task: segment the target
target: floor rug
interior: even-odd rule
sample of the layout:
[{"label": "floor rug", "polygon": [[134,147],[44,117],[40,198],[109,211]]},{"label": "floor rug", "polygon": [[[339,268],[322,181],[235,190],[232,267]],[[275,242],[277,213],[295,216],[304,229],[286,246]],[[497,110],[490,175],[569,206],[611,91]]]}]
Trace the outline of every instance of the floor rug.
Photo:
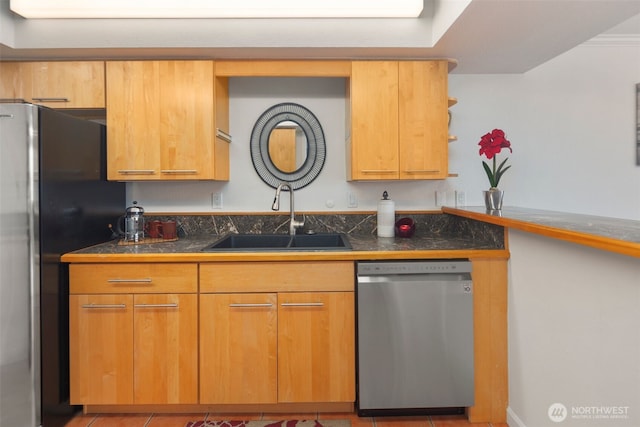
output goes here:
[{"label": "floor rug", "polygon": [[187,423],[184,427],[350,427],[351,424],[349,420],[341,420],[325,419],[321,420],[259,420],[244,421],[240,420],[224,421],[209,420],[203,421],[192,421]]}]

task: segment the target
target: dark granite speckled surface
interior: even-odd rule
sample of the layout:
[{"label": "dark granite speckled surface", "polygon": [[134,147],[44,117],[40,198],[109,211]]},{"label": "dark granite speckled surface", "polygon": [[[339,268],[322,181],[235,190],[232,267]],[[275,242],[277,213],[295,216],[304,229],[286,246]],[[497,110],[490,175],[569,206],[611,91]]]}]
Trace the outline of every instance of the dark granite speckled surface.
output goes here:
[{"label": "dark granite speckled surface", "polygon": [[[376,214],[352,214],[334,215],[315,214],[305,216],[305,232],[310,231],[317,233],[346,233],[354,251],[466,250],[487,250],[504,249],[504,227],[452,215],[434,214],[396,215],[396,219],[403,217],[411,217],[416,223],[416,232],[412,238],[377,238]],[[268,233],[287,234],[289,215],[192,215],[165,217],[148,215],[145,220],[161,219],[159,220],[174,219],[178,222],[179,241],[132,245],[118,245],[114,241],[73,252],[88,254],[117,254],[190,253],[197,252],[229,233],[263,234]]]},{"label": "dark granite speckled surface", "polygon": [[581,214],[513,207],[505,207],[500,212],[488,213],[484,207],[465,207],[460,210],[489,215],[536,225],[577,232],[585,234],[634,243],[640,243],[640,221]]}]

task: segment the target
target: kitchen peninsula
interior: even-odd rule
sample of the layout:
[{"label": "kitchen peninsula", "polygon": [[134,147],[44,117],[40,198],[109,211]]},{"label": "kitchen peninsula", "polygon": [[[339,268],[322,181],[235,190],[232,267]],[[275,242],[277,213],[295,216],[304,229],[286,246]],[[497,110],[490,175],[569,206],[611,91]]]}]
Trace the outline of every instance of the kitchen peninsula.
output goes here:
[{"label": "kitchen peninsula", "polygon": [[[507,410],[507,422],[513,426],[528,426],[549,425],[548,409],[553,402],[560,402],[568,408],[578,408],[589,403],[618,405],[637,409],[640,404],[640,372],[637,361],[640,356],[640,337],[637,332],[640,315],[638,308],[640,301],[640,221],[589,215],[510,207],[506,207],[499,213],[486,213],[484,207],[443,208],[445,213],[504,226],[508,237],[510,255],[508,297],[509,406]],[[638,426],[638,412],[629,410],[620,421],[621,426]],[[575,425],[584,425],[588,420],[572,419]]]},{"label": "kitchen peninsula", "polygon": [[505,208],[500,211],[489,212],[483,207],[450,208],[444,207],[443,212],[480,221],[550,237],[613,252],[640,258],[640,221],[611,218],[524,208],[510,207]]}]

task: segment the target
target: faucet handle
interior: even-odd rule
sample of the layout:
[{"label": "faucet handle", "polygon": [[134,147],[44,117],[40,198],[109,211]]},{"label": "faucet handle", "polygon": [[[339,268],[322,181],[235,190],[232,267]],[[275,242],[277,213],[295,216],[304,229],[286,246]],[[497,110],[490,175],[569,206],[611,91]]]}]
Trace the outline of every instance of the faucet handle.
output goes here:
[{"label": "faucet handle", "polygon": [[304,227],[305,223],[304,216],[302,221],[295,219],[294,218],[292,222],[295,228],[300,228]]},{"label": "faucet handle", "polygon": [[303,213],[303,218],[301,221],[294,218],[296,217],[291,218],[290,222],[291,220],[290,228],[293,232],[290,234],[295,234],[295,230],[304,227],[306,218],[304,214]]}]

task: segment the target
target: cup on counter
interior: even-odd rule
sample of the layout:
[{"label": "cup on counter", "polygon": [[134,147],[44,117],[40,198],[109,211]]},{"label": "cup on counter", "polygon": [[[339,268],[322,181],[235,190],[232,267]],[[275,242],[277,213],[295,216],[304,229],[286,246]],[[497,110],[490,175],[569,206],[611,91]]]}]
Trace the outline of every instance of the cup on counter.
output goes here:
[{"label": "cup on counter", "polygon": [[168,239],[173,239],[177,238],[177,228],[176,221],[174,220],[167,220],[169,221],[164,221],[161,223],[162,231],[162,235],[163,239],[167,240]]},{"label": "cup on counter", "polygon": [[153,220],[148,223],[148,229],[147,233],[150,238],[159,238],[163,237],[163,226],[161,221],[159,220]]}]

